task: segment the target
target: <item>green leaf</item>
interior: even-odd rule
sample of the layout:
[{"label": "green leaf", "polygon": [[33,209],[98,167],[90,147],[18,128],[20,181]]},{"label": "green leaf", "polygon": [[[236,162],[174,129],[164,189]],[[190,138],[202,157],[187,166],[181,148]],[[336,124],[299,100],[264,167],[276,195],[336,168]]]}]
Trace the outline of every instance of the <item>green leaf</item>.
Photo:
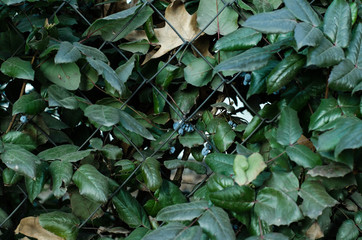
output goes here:
[{"label": "green leaf", "polygon": [[333,45],[328,39],[324,38],[323,38],[318,46],[314,48],[310,48],[308,52],[307,59],[307,66],[315,65],[319,67],[329,67],[337,64],[345,58],[344,53],[342,48],[336,45]]},{"label": "green leaf", "polygon": [[117,109],[113,107],[104,105],[99,105],[95,104],[87,107],[84,111],[84,115],[90,119],[98,124],[103,126],[110,127],[119,123],[120,119],[120,111]]},{"label": "green leaf", "polygon": [[52,187],[53,193],[56,198],[60,198],[61,197],[65,194],[67,190],[67,186],[70,184],[73,174],[73,167],[71,163],[70,162],[60,161],[53,161],[50,165],[50,171],[52,178],[53,185]]},{"label": "green leaf", "polygon": [[114,145],[108,144],[107,144],[99,151],[101,151],[104,157],[108,159],[113,160],[121,159],[123,154],[123,152],[122,148],[119,147]]},{"label": "green leaf", "polygon": [[270,233],[260,236],[254,236],[246,238],[245,240],[288,240],[289,238],[284,235],[280,233]]},{"label": "green leaf", "polygon": [[129,131],[132,132],[136,133],[150,140],[155,140],[155,139],[151,133],[142,125],[139,122],[126,112],[124,111],[119,111],[119,119],[122,126]]},{"label": "green leaf", "polygon": [[153,199],[148,200],[144,207],[148,213],[152,216],[156,216],[159,211],[165,207],[172,205],[183,203],[187,202],[186,198],[179,188],[176,185],[169,181],[165,180],[163,180],[161,187],[156,191],[154,195],[157,200],[157,201]]},{"label": "green leaf", "polygon": [[198,201],[196,202],[184,203],[168,206],[164,208],[158,213],[156,217],[158,221],[180,221],[191,220],[198,217],[202,214],[204,213],[204,211],[208,209],[208,203],[205,201]]},{"label": "green leaf", "polygon": [[193,162],[180,160],[167,160],[169,161],[164,161],[164,164],[166,168],[171,169],[176,169],[180,167],[184,167],[190,169],[194,171],[198,174],[206,174],[207,170],[206,167],[201,164],[197,162]]},{"label": "green leaf", "polygon": [[150,45],[148,41],[144,39],[142,40],[134,41],[130,42],[122,43],[118,46],[121,50],[127,51],[133,53],[139,53],[143,55],[147,53],[150,47]]},{"label": "green leaf", "polygon": [[31,151],[35,149],[36,149],[37,145],[36,143],[31,136],[25,133],[18,131],[11,131],[2,136],[2,137],[1,141],[4,143],[9,143],[17,145],[25,149],[26,150]]},{"label": "green leaf", "polygon": [[54,63],[56,64],[67,63],[71,63],[75,62],[79,59],[81,58],[81,54],[79,50],[71,43],[66,41],[60,43],[59,49],[57,53],[54,58]]},{"label": "green leaf", "polygon": [[353,63],[348,59],[344,59],[343,61],[338,64],[339,65],[334,66],[328,79],[330,88],[339,91],[352,91],[358,84],[362,82],[362,68],[358,66]]},{"label": "green leaf", "polygon": [[187,227],[184,224],[176,222],[174,223],[170,223],[165,226],[162,226],[151,232],[144,237],[143,240],[157,240],[161,239],[166,240],[180,240],[185,239],[196,240],[200,239],[202,232],[201,228],[199,226]]},{"label": "green leaf", "polygon": [[236,136],[235,132],[233,130],[230,125],[226,122],[224,121],[222,121],[217,125],[216,132],[213,138],[215,145],[220,152],[223,152],[227,150],[233,143]]},{"label": "green leaf", "polygon": [[55,64],[52,60],[48,60],[41,64],[40,69],[40,70],[47,79],[52,82],[68,90],[75,90],[79,87],[81,75],[79,68],[75,63],[57,64]]},{"label": "green leaf", "polygon": [[19,174],[13,170],[9,168],[5,168],[2,173],[2,179],[5,187],[6,186],[11,186],[17,183],[21,180],[23,176]]},{"label": "green leaf", "polygon": [[33,115],[35,115],[43,111],[47,105],[45,102],[37,92],[34,91],[30,93],[21,97],[14,103],[12,111],[12,115],[15,115],[19,113],[23,113]]},{"label": "green leaf", "polygon": [[10,5],[12,5],[20,3],[25,2],[25,0],[2,0],[3,3],[9,6]]},{"label": "green leaf", "polygon": [[138,5],[127,9],[113,14],[103,18],[98,19],[92,23],[92,25],[84,32],[83,36],[87,36],[90,35],[95,36],[99,35],[105,40],[114,42],[119,40],[119,39],[123,38],[138,27],[145,23],[148,18],[152,15],[153,11],[148,5],[146,7]]},{"label": "green leaf", "polygon": [[99,206],[99,203],[97,203],[91,200],[80,195],[78,191],[75,191],[70,194],[70,203],[72,211],[73,214],[83,220],[87,219],[95,210],[96,212],[91,219],[92,220],[102,216],[104,214],[103,213],[102,209],[98,209],[97,212],[96,210]]},{"label": "green leaf", "polygon": [[97,71],[98,75],[102,75],[104,79],[105,80],[115,89],[120,93],[120,95],[124,94],[126,90],[126,85],[125,87],[124,83],[120,77],[109,65],[104,62],[100,60],[94,59],[90,57],[87,57],[86,59],[90,65],[92,67]]},{"label": "green leaf", "polygon": [[222,190],[210,193],[209,197],[212,202],[217,206],[221,207],[224,209],[236,212],[241,213],[245,212],[249,210],[253,207],[255,199],[255,192],[250,187],[246,186],[239,186],[235,185],[235,186],[228,187]]},{"label": "green leaf", "polygon": [[239,184],[239,185],[243,185],[247,184],[256,179],[259,174],[266,168],[266,165],[262,156],[258,153],[253,153],[247,158],[241,155],[237,155],[234,160],[233,169],[235,173],[235,182]]},{"label": "green leaf", "polygon": [[218,72],[228,70],[241,71],[246,72],[250,72],[261,68],[267,65],[269,61],[269,60],[272,56],[272,54],[264,49],[263,48],[255,47],[233,57],[227,59],[215,67],[214,72]]},{"label": "green leaf", "polygon": [[332,163],[328,165],[318,166],[317,166],[307,172],[308,174],[309,175],[313,177],[320,176],[328,178],[342,177],[351,172],[352,170],[348,167],[344,165],[340,164]]},{"label": "green leaf", "polygon": [[49,97],[48,99],[50,107],[54,106],[58,106],[63,107],[67,109],[76,109],[79,107],[79,103],[77,99],[74,94],[69,92],[65,89],[64,88],[57,85],[51,85],[48,89],[48,93]]},{"label": "green leaf", "polygon": [[[201,0],[197,12],[197,22],[200,29],[207,27],[204,32],[209,35],[213,35],[219,32],[221,35],[225,35],[235,31],[238,27],[237,20],[238,22],[238,15],[231,7],[227,7],[223,9],[224,3],[220,0],[214,1],[205,0]],[[217,12],[222,9],[224,10],[218,15],[218,19],[213,18],[219,13]]]},{"label": "green leaf", "polygon": [[224,175],[219,174],[215,174],[210,177],[207,183],[207,190],[210,192],[214,192],[225,189],[225,188],[230,187],[235,185],[235,184],[232,178]]},{"label": "green leaf", "polygon": [[293,31],[297,23],[297,22],[293,14],[287,9],[283,8],[284,9],[276,10],[271,12],[263,13],[251,16],[242,24],[245,27],[251,28],[263,33],[287,33]]},{"label": "green leaf", "polygon": [[301,127],[299,123],[297,112],[293,109],[289,107],[285,107],[282,111],[281,114],[277,131],[277,139],[278,143],[283,144],[281,145],[287,146],[295,143],[299,139],[303,132]]},{"label": "green leaf", "polygon": [[197,146],[203,145],[204,141],[205,141],[200,135],[197,131],[195,131],[191,133],[186,133],[185,135],[181,136],[179,136],[179,140],[181,144],[185,147],[187,147],[191,148]]},{"label": "green leaf", "polygon": [[153,192],[160,188],[162,184],[162,180],[160,168],[160,164],[156,159],[152,157],[148,157],[142,164],[141,169],[143,178],[148,189],[149,188]]},{"label": "green leaf", "polygon": [[291,160],[298,164],[299,165],[304,167],[305,168],[313,168],[319,165],[322,165],[322,161],[319,155],[315,153],[306,146],[302,145],[297,145],[295,146],[288,146],[286,150],[286,152]]},{"label": "green leaf", "polygon": [[[8,229],[12,227],[13,225],[13,224],[10,218],[8,218],[8,214],[2,209],[0,207],[0,223],[2,224],[2,228]],[[7,221],[4,220],[8,219],[7,220]]]},{"label": "green leaf", "polygon": [[34,74],[35,74],[34,70],[33,70],[30,62],[26,61],[23,60],[18,57],[12,57],[3,62],[0,69],[2,73],[10,77],[29,80],[34,80]]},{"label": "green leaf", "polygon": [[150,228],[150,223],[147,215],[142,207],[139,203],[129,192],[122,189],[120,189],[119,193],[111,199],[121,220],[125,222],[128,225],[133,228],[138,228],[139,226],[143,226],[149,228]]},{"label": "green leaf", "polygon": [[308,23],[302,22],[297,24],[294,30],[294,37],[296,41],[297,47],[298,51],[299,50],[303,47],[307,46],[316,47],[320,43],[323,38],[323,34],[321,30],[320,30],[316,27]]},{"label": "green leaf", "polygon": [[30,202],[33,202],[38,195],[40,194],[43,189],[46,179],[47,172],[48,170],[48,165],[44,162],[36,166],[36,175],[34,179],[27,177],[25,177],[25,184],[28,195]]},{"label": "green leaf", "polygon": [[98,171],[95,167],[89,164],[85,164],[79,167],[72,177],[73,181],[79,189],[80,194],[94,201],[103,203],[107,202],[108,198],[109,190],[108,182],[105,176]]},{"label": "green leaf", "polygon": [[108,62],[108,60],[104,53],[100,50],[96,48],[88,46],[81,44],[78,42],[74,42],[73,44],[81,53],[87,57],[90,57],[95,59],[100,60],[104,62]]},{"label": "green leaf", "polygon": [[182,116],[189,113],[191,109],[194,105],[195,104],[199,94],[199,89],[197,88],[192,88],[191,90],[187,91],[177,91],[173,96],[174,100],[177,105],[177,107],[174,103],[173,105],[177,112],[170,110],[171,118],[174,120],[180,120],[182,119],[178,116],[180,115]]},{"label": "green leaf", "polygon": [[75,240],[77,239],[78,231],[78,226],[80,223],[78,219],[73,215],[74,214],[57,211],[52,212],[40,214],[39,218],[39,222],[42,227],[51,232],[65,239],[66,240]]},{"label": "green leaf", "polygon": [[248,49],[257,45],[261,39],[262,38],[262,34],[250,28],[241,28],[221,38],[215,43],[214,48],[217,50],[230,51],[243,50]]},{"label": "green leaf", "polygon": [[142,239],[145,235],[151,231],[151,230],[148,229],[143,227],[139,227],[135,229],[124,239],[127,240],[138,240]]},{"label": "green leaf", "polygon": [[305,216],[307,216],[312,219],[317,219],[317,217],[321,215],[324,209],[328,207],[332,207],[339,203],[329,195],[324,188],[319,182],[309,181],[305,181],[302,185],[298,195],[303,199],[302,206],[301,204],[300,208]]},{"label": "green leaf", "polygon": [[305,64],[305,60],[304,56],[296,54],[291,54],[282,60],[271,72],[268,76],[266,80],[267,89],[267,93],[270,94],[278,90],[289,83],[291,81],[292,81]]},{"label": "green leaf", "polygon": [[329,6],[326,12],[324,17],[324,21],[323,30],[326,36],[336,45],[343,48],[347,47],[349,43],[351,34],[351,11],[348,3],[344,0],[334,0]]},{"label": "green leaf", "polygon": [[282,172],[276,171],[278,172],[272,172],[272,176],[271,177],[265,184],[265,186],[277,189],[282,191],[295,201],[297,201],[298,196],[299,182],[298,178],[297,178],[293,172]]},{"label": "green leaf", "polygon": [[[193,61],[184,68],[184,77],[187,82],[192,85],[198,87],[204,86],[208,84],[212,79],[212,69],[210,65],[204,60],[201,58],[195,58]],[[216,62],[216,60],[208,57],[206,58],[213,66]]]},{"label": "green leaf", "polygon": [[265,221],[270,225],[272,224],[277,226],[284,225],[288,225],[293,222],[303,219],[303,216],[294,200],[285,193],[281,191],[274,188],[266,187],[259,191],[255,205],[255,212],[261,219]]},{"label": "green leaf", "polygon": [[362,55],[362,47],[361,49],[362,41],[362,23],[358,23],[355,27],[353,31],[353,33],[351,41],[348,47],[346,56],[354,65],[361,66],[362,62],[362,58],[359,57]]},{"label": "green leaf", "polygon": [[228,215],[223,209],[218,207],[213,206],[209,208],[208,208],[198,221],[198,222],[200,226],[207,234],[211,239],[221,240],[224,239],[228,239],[233,240],[235,239],[235,235],[231,225],[230,220]]},{"label": "green leaf", "polygon": [[58,160],[62,159],[63,156],[77,151],[78,149],[78,147],[74,145],[67,144],[65,145],[60,145],[56,147],[50,148],[47,149],[39,153],[38,156],[41,159],[46,161],[53,160]]},{"label": "green leaf", "polygon": [[360,134],[362,130],[362,121],[358,122],[360,123],[354,125],[341,139],[339,143],[337,145],[335,149],[334,156],[337,157],[345,150],[348,149],[357,149],[361,147],[362,145],[362,135]]},{"label": "green leaf", "polygon": [[131,75],[133,70],[135,66],[135,55],[133,55],[127,62],[117,68],[115,71],[119,77],[122,82],[125,83]]},{"label": "green leaf", "polygon": [[39,160],[38,157],[21,147],[13,144],[4,144],[4,152],[0,155],[1,157],[2,162],[9,168],[20,174],[27,176],[33,179],[36,177],[36,162],[40,161]]},{"label": "green leaf", "polygon": [[359,231],[353,220],[349,219],[343,222],[339,228],[338,231],[336,238],[336,240],[355,240],[359,235]]},{"label": "green leaf", "polygon": [[283,2],[290,12],[298,19],[304,22],[306,22],[311,24],[315,27],[319,26],[321,23],[317,13],[315,12],[309,2],[305,0],[284,0]]},{"label": "green leaf", "polygon": [[317,130],[327,124],[327,123],[332,121],[336,119],[342,115],[342,111],[341,110],[338,106],[336,99],[330,98],[326,99],[321,99],[321,103],[317,109],[313,114],[310,119],[309,130]]},{"label": "green leaf", "polygon": [[219,153],[211,153],[206,156],[205,161],[205,162],[211,169],[213,171],[216,173],[225,174],[223,175],[229,176],[234,174],[233,166],[236,155],[227,154]]}]

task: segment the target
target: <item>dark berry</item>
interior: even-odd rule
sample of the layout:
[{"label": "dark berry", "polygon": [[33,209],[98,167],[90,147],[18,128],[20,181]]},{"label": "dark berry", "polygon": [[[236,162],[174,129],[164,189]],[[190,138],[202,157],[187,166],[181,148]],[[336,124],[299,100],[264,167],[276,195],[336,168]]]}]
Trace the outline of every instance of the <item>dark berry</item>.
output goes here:
[{"label": "dark berry", "polygon": [[184,135],[184,129],[183,128],[179,128],[178,130],[178,134],[182,136]]},{"label": "dark berry", "polygon": [[206,142],[205,148],[210,149],[208,150],[212,150],[212,148],[211,144],[207,143]]},{"label": "dark berry", "polygon": [[231,127],[233,125],[233,121],[229,120],[231,121],[228,121],[228,123]]},{"label": "dark berry", "polygon": [[180,122],[174,122],[173,127],[174,130],[177,130],[179,128],[180,124]]},{"label": "dark berry", "polygon": [[210,152],[210,150],[205,147],[204,147],[201,152],[202,155],[205,156],[209,154]]},{"label": "dark berry", "polygon": [[20,117],[20,120],[22,123],[26,123],[28,121],[26,115],[25,117],[24,115]]},{"label": "dark berry", "polygon": [[169,151],[170,154],[174,154],[176,149],[174,146],[172,146]]},{"label": "dark berry", "polygon": [[275,95],[278,95],[279,94],[279,90],[272,93]]}]

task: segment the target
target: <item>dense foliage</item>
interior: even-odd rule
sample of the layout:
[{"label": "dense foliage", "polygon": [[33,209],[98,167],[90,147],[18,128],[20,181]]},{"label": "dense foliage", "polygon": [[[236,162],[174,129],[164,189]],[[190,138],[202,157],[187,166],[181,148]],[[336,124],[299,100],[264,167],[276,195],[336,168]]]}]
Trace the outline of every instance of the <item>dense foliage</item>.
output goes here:
[{"label": "dense foliage", "polygon": [[50,1],[40,0],[2,0],[0,8],[0,57],[1,61],[0,146],[1,172],[0,203],[1,239],[27,238],[38,239],[146,239],[212,239],[221,240],[244,239],[359,239],[362,228],[362,119],[362,40],[361,5],[359,0],[250,0],[128,1],[95,2],[91,0]]}]

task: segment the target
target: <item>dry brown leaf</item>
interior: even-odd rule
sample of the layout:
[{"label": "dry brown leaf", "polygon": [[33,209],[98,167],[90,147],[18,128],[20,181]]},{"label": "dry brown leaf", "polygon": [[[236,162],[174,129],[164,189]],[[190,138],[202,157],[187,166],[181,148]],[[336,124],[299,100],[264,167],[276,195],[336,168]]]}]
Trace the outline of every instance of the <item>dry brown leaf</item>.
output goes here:
[{"label": "dry brown leaf", "polygon": [[39,240],[64,240],[64,238],[62,238],[48,231],[41,226],[39,222],[39,217],[26,217],[21,220],[15,231],[15,235],[20,233],[29,237],[35,238]]},{"label": "dry brown leaf", "polygon": [[[201,30],[197,27],[196,14],[190,15],[186,10],[184,5],[181,0],[177,0],[167,6],[165,13],[165,17],[168,21],[180,35],[186,41],[191,41]],[[154,44],[161,46],[158,50],[150,59],[158,58],[162,56],[177,47],[183,44],[183,42],[173,29],[166,23],[164,27],[154,29],[155,34],[159,42]],[[134,31],[125,37],[129,41],[141,40],[142,39],[147,39],[146,35],[144,31]]]},{"label": "dry brown leaf", "polygon": [[314,223],[313,223],[307,231],[306,234],[307,237],[312,240],[317,239],[324,237],[324,235],[318,223],[316,222]]},{"label": "dry brown leaf", "polygon": [[307,138],[303,135],[301,135],[301,136],[297,141],[297,142],[299,145],[303,145],[306,146],[314,152],[316,150],[312,142]]}]

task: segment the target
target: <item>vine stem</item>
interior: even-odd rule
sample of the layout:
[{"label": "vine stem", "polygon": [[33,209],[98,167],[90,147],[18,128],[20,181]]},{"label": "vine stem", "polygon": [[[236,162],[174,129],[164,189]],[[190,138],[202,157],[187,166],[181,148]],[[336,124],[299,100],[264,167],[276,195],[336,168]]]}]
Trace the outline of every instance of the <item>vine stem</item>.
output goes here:
[{"label": "vine stem", "polygon": [[[8,133],[11,129],[13,125],[18,114],[15,114],[12,118],[12,119],[5,133],[5,134]],[[23,95],[25,90],[26,82],[25,80],[22,85],[22,86],[19,96],[19,100]]]}]

